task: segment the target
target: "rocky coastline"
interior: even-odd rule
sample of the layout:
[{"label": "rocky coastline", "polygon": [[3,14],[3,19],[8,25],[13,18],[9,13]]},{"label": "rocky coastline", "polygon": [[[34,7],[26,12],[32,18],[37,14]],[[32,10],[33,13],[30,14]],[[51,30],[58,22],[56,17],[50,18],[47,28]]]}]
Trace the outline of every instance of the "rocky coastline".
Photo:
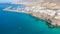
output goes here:
[{"label": "rocky coastline", "polygon": [[24,11],[15,10],[11,10],[7,8],[8,9],[5,9],[3,10],[15,12],[20,12],[29,14],[35,17],[46,21],[49,27],[60,27],[60,6],[58,4],[49,2],[38,2],[34,4],[33,2],[32,5],[27,5],[27,6]]}]

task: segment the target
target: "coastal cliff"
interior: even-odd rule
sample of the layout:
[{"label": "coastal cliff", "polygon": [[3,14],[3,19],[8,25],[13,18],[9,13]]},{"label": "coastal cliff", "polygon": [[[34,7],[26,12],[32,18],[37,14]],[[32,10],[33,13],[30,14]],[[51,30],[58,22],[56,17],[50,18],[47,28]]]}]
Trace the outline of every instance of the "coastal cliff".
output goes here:
[{"label": "coastal cliff", "polygon": [[27,8],[27,12],[28,10],[30,15],[31,13],[31,15],[36,17],[40,19],[42,19],[46,21],[48,22],[46,23],[48,23],[50,27],[56,27],[54,26],[60,27],[60,5],[56,4],[57,3],[45,2],[40,2],[42,3],[37,3],[32,6],[27,6],[30,8]]},{"label": "coastal cliff", "polygon": [[47,23],[48,23],[50,27],[56,27],[54,26],[59,27],[60,27],[60,5],[56,4],[57,3],[47,2],[35,2],[31,3],[30,5],[28,4],[26,4],[26,7],[23,12],[23,9],[22,11],[18,9],[16,10],[11,10],[9,9],[10,7],[3,10],[15,12],[20,12],[29,14],[40,19],[47,21]]}]

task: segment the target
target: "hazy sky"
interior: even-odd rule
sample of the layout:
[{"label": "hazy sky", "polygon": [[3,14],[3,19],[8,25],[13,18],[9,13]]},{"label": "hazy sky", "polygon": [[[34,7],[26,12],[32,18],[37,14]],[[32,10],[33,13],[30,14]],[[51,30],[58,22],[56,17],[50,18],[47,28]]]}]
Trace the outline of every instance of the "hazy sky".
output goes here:
[{"label": "hazy sky", "polygon": [[10,2],[21,1],[43,1],[41,0],[0,0],[0,3],[3,2],[1,3],[6,2]]},{"label": "hazy sky", "polygon": [[7,2],[11,2],[20,1],[22,0],[0,0],[0,3]]}]

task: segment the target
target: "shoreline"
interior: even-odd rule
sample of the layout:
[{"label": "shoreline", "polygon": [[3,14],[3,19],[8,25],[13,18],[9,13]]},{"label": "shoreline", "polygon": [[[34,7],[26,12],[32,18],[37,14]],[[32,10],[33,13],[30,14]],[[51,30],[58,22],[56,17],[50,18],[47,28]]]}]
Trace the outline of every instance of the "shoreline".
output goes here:
[{"label": "shoreline", "polygon": [[[56,6],[56,4],[54,2],[52,6],[49,6],[48,4],[49,2],[44,3],[43,3],[42,7],[41,5],[42,3],[38,5],[37,3],[37,5],[33,4],[35,5],[30,5],[29,7],[29,5],[24,9],[26,10],[19,10],[19,8],[15,10],[10,10],[11,7],[8,8],[8,7],[2,10],[14,12],[19,12],[29,14],[37,18],[47,21],[49,25],[49,27],[56,27],[54,26],[59,27],[60,27],[60,8],[59,10],[60,7],[58,5],[56,9],[56,7],[52,8],[52,10],[50,10],[51,8],[49,7]],[[46,3],[47,3],[48,6],[46,8]],[[45,6],[45,7],[44,8],[44,6]],[[59,7],[59,8],[58,9],[58,7]]]}]

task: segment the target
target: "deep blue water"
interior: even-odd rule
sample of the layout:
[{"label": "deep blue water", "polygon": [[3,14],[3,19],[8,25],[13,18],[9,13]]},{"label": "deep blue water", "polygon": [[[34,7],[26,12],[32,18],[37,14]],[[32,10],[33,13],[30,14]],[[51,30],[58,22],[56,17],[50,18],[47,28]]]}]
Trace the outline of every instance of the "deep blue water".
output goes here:
[{"label": "deep blue water", "polygon": [[60,28],[50,28],[47,26],[45,21],[41,20],[39,20],[35,18],[28,14],[20,13],[12,12],[4,11],[1,9],[8,7],[9,6],[13,6],[10,4],[0,4],[0,34],[60,34]]}]

